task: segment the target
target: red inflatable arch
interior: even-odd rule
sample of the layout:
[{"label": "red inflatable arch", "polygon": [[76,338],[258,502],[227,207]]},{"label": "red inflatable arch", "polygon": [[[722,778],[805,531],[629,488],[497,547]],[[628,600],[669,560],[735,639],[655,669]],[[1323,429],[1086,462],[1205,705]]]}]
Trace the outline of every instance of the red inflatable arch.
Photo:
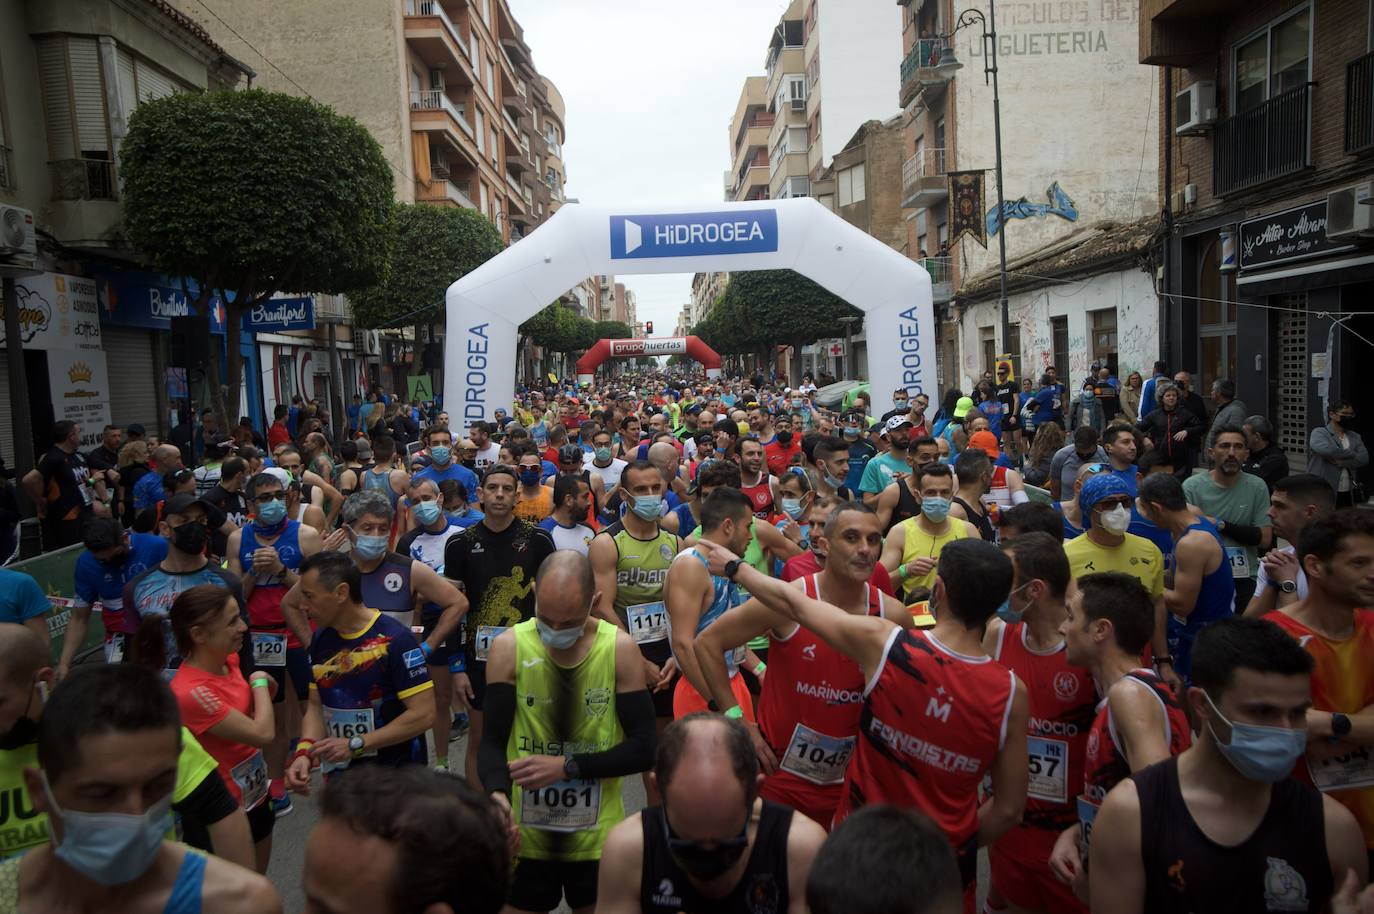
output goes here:
[{"label": "red inflatable arch", "polygon": [[721,370],[721,358],[716,352],[697,336],[654,339],[601,340],[591,347],[576,363],[577,381],[591,383],[596,368],[608,359],[615,358],[684,354],[701,363],[706,370],[708,378],[719,377]]}]

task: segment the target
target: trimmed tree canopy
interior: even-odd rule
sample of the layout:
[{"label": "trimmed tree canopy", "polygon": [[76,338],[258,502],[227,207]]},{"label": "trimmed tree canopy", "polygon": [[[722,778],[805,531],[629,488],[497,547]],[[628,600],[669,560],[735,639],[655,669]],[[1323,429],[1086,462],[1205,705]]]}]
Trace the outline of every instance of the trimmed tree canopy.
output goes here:
[{"label": "trimmed tree canopy", "polygon": [[226,404],[237,406],[243,373],[240,340],[241,316],[276,293],[309,292],[340,293],[379,281],[385,274],[393,189],[390,168],[376,140],[356,121],[310,100],[279,93],[249,90],[202,94],[184,93],[140,103],[131,115],[120,155],[125,228],[129,241],[159,270],[196,282],[195,311],[205,315],[212,295],[219,294],[226,310],[227,392],[221,383],[219,359],[211,359],[207,369],[211,401],[223,429],[232,426]]},{"label": "trimmed tree canopy", "polygon": [[390,327],[430,320],[442,313],[445,292],[451,283],[501,252],[504,246],[500,233],[488,219],[474,210],[440,207],[428,204],[396,205],[389,245],[390,268],[384,281],[352,292],[350,298],[358,325],[370,328]]}]

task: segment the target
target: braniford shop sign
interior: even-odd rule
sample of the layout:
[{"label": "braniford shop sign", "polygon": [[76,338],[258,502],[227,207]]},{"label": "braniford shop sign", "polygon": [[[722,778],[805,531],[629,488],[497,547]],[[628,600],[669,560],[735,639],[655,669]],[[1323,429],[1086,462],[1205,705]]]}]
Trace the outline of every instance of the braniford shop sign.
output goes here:
[{"label": "braniford shop sign", "polygon": [[1302,206],[1245,221],[1240,224],[1240,266],[1242,270],[1260,269],[1291,261],[1321,256],[1349,249],[1349,245],[1329,240],[1326,235],[1327,203],[1324,198]]},{"label": "braniford shop sign", "polygon": [[277,332],[291,330],[309,330],[315,327],[314,305],[312,297],[299,298],[274,298],[254,307],[244,315],[244,330],[259,332]]}]

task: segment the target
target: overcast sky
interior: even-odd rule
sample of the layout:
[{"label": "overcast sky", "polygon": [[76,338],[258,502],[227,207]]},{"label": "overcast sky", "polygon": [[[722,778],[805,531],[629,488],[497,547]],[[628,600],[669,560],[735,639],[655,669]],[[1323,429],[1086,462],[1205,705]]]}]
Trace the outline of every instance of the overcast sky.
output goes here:
[{"label": "overcast sky", "polygon": [[[682,5],[639,0],[507,0],[521,26],[539,72],[554,82],[566,102],[566,141],[563,154],[568,173],[567,196],[592,204],[708,203],[723,200],[723,175],[730,167],[728,128],[746,75],[762,75],[768,40],[787,4],[785,0],[696,0]],[[619,279],[637,294],[639,320],[654,320],[656,336],[670,335],[682,306],[689,302],[691,274],[631,275]]]}]

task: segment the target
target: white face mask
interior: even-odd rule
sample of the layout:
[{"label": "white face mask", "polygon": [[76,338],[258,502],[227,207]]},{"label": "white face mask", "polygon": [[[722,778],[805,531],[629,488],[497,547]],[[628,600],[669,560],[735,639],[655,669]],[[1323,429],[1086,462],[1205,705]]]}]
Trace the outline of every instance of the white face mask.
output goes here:
[{"label": "white face mask", "polygon": [[1126,532],[1130,524],[1131,516],[1130,510],[1123,505],[1117,505],[1108,511],[1102,512],[1099,516],[1105,530],[1115,535],[1120,535]]}]

